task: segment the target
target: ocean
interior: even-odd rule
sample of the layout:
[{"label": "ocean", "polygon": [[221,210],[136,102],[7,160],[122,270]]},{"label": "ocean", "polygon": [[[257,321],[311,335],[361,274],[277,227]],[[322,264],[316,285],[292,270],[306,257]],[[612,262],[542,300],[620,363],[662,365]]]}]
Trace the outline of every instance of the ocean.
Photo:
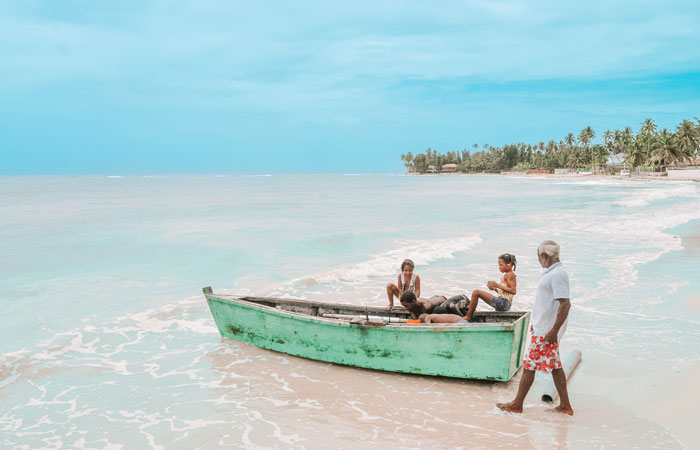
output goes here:
[{"label": "ocean", "polygon": [[[561,448],[691,447],[693,430],[668,404],[662,415],[644,397],[660,402],[689,396],[680,378],[697,371],[700,358],[700,312],[685,300],[699,292],[700,185],[689,182],[656,182],[593,178],[557,178],[476,176],[335,175],[276,175],[58,176],[0,177],[0,298],[3,308],[0,372],[0,445],[4,448],[266,448],[536,448],[546,445]],[[396,280],[401,260],[411,257],[422,280],[422,295],[452,295],[484,288],[488,280],[499,278],[497,255],[508,252],[517,255],[518,290],[513,310],[531,310],[541,269],[534,253],[544,239],[559,241],[571,282],[573,304],[561,354],[580,348],[583,362],[569,384],[575,414],[571,419],[549,414],[538,398],[548,378],[539,374],[521,417],[503,413],[493,404],[513,397],[520,376],[505,384],[377,372],[301,359],[220,338],[200,288],[211,285],[215,292],[285,297],[376,306],[387,305],[385,285]]]}]

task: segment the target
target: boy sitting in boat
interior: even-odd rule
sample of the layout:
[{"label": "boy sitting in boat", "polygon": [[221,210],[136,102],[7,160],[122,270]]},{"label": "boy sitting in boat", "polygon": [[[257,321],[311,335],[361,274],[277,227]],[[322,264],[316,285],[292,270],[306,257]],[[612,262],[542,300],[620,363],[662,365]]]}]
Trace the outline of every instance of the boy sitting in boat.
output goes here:
[{"label": "boy sitting in boat", "polygon": [[445,296],[435,295],[427,299],[418,299],[415,293],[409,291],[402,294],[400,298],[401,305],[409,311],[412,319],[420,319],[421,321],[437,307],[447,300]]}]

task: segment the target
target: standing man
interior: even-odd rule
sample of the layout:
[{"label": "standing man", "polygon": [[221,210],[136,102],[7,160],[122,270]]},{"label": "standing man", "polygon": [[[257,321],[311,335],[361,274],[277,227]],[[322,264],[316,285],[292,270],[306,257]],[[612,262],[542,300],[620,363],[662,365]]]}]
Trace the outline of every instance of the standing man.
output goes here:
[{"label": "standing man", "polygon": [[571,306],[570,301],[569,278],[559,259],[560,247],[556,242],[548,240],[541,243],[537,251],[538,259],[540,263],[546,270],[542,276],[537,289],[535,303],[531,318],[531,342],[523,361],[523,373],[516,397],[511,402],[496,404],[500,409],[508,412],[521,413],[523,409],[523,403],[527,394],[533,383],[536,371],[551,373],[561,400],[556,410],[569,415],[573,415],[573,410],[569,401],[565,373],[562,367],[559,351],[559,342],[566,330],[568,315]]}]

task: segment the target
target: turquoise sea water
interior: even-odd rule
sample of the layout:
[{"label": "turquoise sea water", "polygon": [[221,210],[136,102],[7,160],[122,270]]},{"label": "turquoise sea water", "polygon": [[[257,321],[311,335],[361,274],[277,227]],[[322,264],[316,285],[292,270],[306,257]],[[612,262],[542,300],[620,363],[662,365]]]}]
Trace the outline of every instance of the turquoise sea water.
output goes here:
[{"label": "turquoise sea water", "polygon": [[[688,294],[700,292],[700,282],[693,278],[700,254],[685,251],[683,258],[672,257],[682,250],[680,235],[700,217],[700,189],[696,183],[635,182],[626,180],[517,178],[478,176],[417,177],[382,175],[331,175],[217,176],[0,177],[0,299],[4,310],[0,368],[0,441],[3,447],[32,448],[210,448],[220,446],[255,448],[318,448],[320,432],[335,436],[337,447],[368,446],[412,447],[481,433],[508,445],[538,445],[552,430],[517,422],[514,426],[529,429],[510,436],[498,423],[480,430],[461,429],[449,434],[425,421],[447,421],[441,414],[462,413],[463,403],[443,401],[451,393],[490,404],[515,391],[515,383],[495,385],[378,373],[302,360],[220,339],[200,290],[209,284],[217,291],[375,305],[386,305],[384,286],[395,279],[402,259],[412,258],[422,279],[424,296],[468,292],[499,276],[495,258],[504,251],[517,255],[518,292],[514,309],[531,309],[540,269],[534,251],[543,239],[558,240],[571,279],[573,308],[563,348],[582,348],[585,358],[604,368],[606,360],[629,370],[683,367],[700,359],[700,313],[682,306]],[[407,388],[440,392],[442,409],[415,403],[404,416],[388,404],[386,389],[399,396]],[[600,432],[602,445],[617,442],[612,430],[567,429],[567,442],[584,442],[592,432]],[[680,444],[664,427],[650,427],[648,439],[672,447]],[[472,406],[469,411],[501,420],[499,412]]]}]

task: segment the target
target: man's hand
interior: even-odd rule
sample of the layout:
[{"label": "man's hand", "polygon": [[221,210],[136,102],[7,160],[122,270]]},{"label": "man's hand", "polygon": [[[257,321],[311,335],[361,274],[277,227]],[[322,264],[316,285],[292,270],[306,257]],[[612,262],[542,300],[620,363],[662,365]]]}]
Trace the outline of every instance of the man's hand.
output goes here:
[{"label": "man's hand", "polygon": [[487,282],[487,286],[490,290],[494,290],[496,283],[493,281],[489,281]]},{"label": "man's hand", "polygon": [[549,343],[551,344],[556,343],[558,342],[558,338],[557,334],[559,334],[554,330],[550,330],[545,336],[545,340]]}]

